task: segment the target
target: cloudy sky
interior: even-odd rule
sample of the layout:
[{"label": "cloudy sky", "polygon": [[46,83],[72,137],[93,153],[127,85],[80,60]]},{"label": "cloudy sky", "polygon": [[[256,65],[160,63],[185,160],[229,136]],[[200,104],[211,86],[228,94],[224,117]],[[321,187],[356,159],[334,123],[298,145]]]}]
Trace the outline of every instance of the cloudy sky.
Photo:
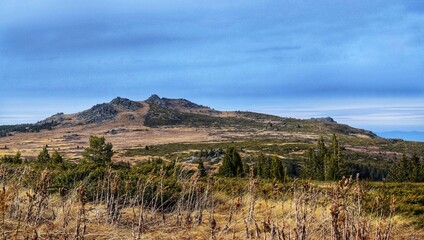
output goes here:
[{"label": "cloudy sky", "polygon": [[73,113],[119,96],[141,101],[153,93],[167,97],[186,98],[198,103],[223,110],[248,110],[302,118],[332,116],[336,121],[376,131],[424,131],[424,0],[374,0],[370,1],[346,0],[293,0],[173,1],[41,0],[1,0],[0,8],[0,124],[35,122],[58,112]]}]

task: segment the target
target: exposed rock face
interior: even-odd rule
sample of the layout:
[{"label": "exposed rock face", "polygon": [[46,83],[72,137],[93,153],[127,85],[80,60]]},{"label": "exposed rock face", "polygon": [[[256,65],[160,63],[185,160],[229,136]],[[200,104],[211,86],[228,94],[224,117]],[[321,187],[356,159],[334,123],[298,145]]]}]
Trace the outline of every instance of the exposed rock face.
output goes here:
[{"label": "exposed rock face", "polygon": [[193,109],[209,109],[208,107],[197,104],[194,103],[188,100],[181,98],[182,99],[178,99],[160,98],[158,95],[154,94],[153,95],[149,97],[146,101],[147,103],[156,105],[163,108],[175,109],[179,110],[180,109],[184,109],[188,110]]},{"label": "exposed rock face", "polygon": [[151,95],[146,101],[147,102],[154,102],[162,99],[157,95],[155,94]]},{"label": "exposed rock face", "polygon": [[160,98],[158,95],[154,94],[153,95],[149,97],[146,101],[147,103],[156,105],[163,108],[170,108],[171,106],[171,102],[164,98]]},{"label": "exposed rock face", "polygon": [[35,125],[39,125],[52,124],[56,125],[62,123],[64,120],[64,113],[62,112],[52,115],[52,116],[45,119],[36,123]]},{"label": "exposed rock face", "polygon": [[333,118],[329,117],[321,117],[319,118],[312,118],[309,120],[320,122],[326,122],[333,123],[337,123]]},{"label": "exposed rock face", "polygon": [[132,101],[126,98],[117,97],[110,102],[111,105],[119,107],[127,111],[133,111],[143,107],[143,105],[142,104],[138,102]]},{"label": "exposed rock face", "polygon": [[99,104],[94,106],[91,108],[80,113],[76,115],[76,118],[85,120],[86,123],[100,123],[115,118],[118,112],[117,111],[112,105],[107,103],[102,103],[104,104]]}]

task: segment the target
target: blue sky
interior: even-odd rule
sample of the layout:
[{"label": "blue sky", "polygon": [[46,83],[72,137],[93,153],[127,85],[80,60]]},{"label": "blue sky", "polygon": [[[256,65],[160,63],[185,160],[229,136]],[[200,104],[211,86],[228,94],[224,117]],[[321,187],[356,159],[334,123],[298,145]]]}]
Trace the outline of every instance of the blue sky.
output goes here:
[{"label": "blue sky", "polygon": [[424,131],[424,1],[417,0],[399,1],[315,0],[237,1],[120,1],[2,0],[0,7],[0,124],[35,122],[58,112],[72,113],[85,109],[97,103],[109,101],[117,96],[144,101],[152,92],[167,97],[184,98],[222,110],[248,110],[302,118],[331,116],[340,122],[377,131]]}]

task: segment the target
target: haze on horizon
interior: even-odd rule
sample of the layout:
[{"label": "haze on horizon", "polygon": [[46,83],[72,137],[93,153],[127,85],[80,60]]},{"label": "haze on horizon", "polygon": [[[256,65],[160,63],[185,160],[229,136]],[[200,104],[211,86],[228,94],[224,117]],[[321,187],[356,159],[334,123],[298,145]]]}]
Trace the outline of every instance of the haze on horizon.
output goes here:
[{"label": "haze on horizon", "polygon": [[55,1],[51,0],[19,1],[6,0],[0,2],[0,124],[36,122],[58,112],[72,113],[86,109],[97,103],[106,102],[119,95],[133,100],[144,100],[152,93],[171,98],[183,98],[221,110],[246,110],[300,118],[331,116],[338,122],[379,132],[388,131],[424,131],[424,1],[417,0],[379,1],[328,0],[242,1],[159,1]]}]

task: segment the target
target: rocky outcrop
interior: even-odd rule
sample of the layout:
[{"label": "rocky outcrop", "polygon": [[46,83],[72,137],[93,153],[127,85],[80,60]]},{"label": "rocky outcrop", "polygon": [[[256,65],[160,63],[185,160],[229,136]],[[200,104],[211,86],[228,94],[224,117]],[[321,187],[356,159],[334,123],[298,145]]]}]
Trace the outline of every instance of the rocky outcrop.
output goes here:
[{"label": "rocky outcrop", "polygon": [[45,119],[34,124],[42,126],[40,125],[50,124],[57,125],[61,123],[65,120],[63,111],[62,112],[52,115],[52,116]]},{"label": "rocky outcrop", "polygon": [[312,118],[309,120],[313,121],[322,122],[333,123],[337,123],[333,118],[329,117],[321,117],[319,118]]},{"label": "rocky outcrop", "polygon": [[157,95],[155,94],[152,95],[145,101],[150,103],[153,102],[160,100],[162,99]]},{"label": "rocky outcrop", "polygon": [[87,123],[100,123],[109,120],[114,119],[118,113],[118,112],[112,105],[107,103],[102,103],[104,104],[100,104],[96,105],[89,109],[77,114],[76,117],[78,119],[84,120],[86,124]]},{"label": "rocky outcrop", "polygon": [[155,105],[162,108],[166,108],[176,110],[186,110],[207,109],[211,110],[210,108],[205,106],[194,103],[188,100],[182,98],[178,99],[162,98],[155,94],[151,95],[146,101],[147,103]]},{"label": "rocky outcrop", "polygon": [[143,107],[143,105],[142,104],[138,102],[132,101],[126,98],[117,97],[110,102],[111,105],[115,106],[127,111],[133,111]]}]

